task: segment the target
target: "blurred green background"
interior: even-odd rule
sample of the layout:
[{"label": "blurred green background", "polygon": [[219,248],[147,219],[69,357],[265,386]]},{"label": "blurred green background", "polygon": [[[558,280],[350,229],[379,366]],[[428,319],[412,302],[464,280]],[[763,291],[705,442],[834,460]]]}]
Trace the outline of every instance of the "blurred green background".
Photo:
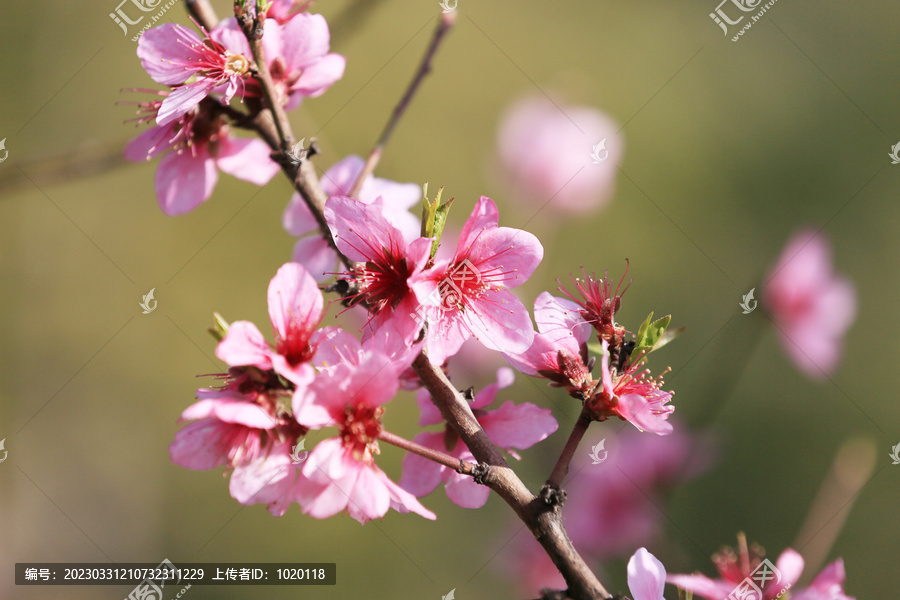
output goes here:
[{"label": "blurred green background", "polygon": [[[650,310],[671,314],[688,332],[654,362],[668,364],[680,425],[712,428],[721,443],[716,469],[670,493],[660,506],[666,535],[651,549],[674,572],[713,570],[708,556],[741,530],[775,555],[793,543],[840,447],[849,440],[867,440],[875,450],[875,465],[828,557],[846,559],[849,596],[888,600],[900,586],[900,572],[893,568],[900,546],[900,470],[887,456],[900,439],[900,413],[891,378],[896,371],[900,258],[900,170],[886,155],[900,139],[900,12],[893,3],[781,0],[736,44],[710,20],[716,2],[500,1],[481,3],[460,0],[458,25],[443,45],[431,74],[388,147],[377,174],[394,180],[443,184],[460,205],[451,218],[459,224],[480,193],[498,200],[503,224],[535,231],[547,250],[544,262],[520,295],[529,307],[537,294],[582,265],[618,276],[627,256],[634,280],[617,318],[633,330]],[[510,538],[510,510],[495,497],[477,512],[456,507],[439,491],[423,501],[440,516],[436,522],[394,513],[363,527],[345,515],[321,522],[303,516],[296,507],[277,520],[261,506],[242,508],[229,497],[221,471],[191,472],[171,464],[167,454],[179,414],[206,382],[194,375],[223,371],[206,330],[215,309],[230,319],[252,319],[266,332],[265,286],[294,245],[279,223],[291,189],[281,176],[262,189],[223,175],[211,201],[189,215],[168,219],[157,207],[152,184],[156,164],[106,164],[104,149],[122,147],[135,133],[121,88],[154,87],[135,57],[136,45],[108,17],[117,2],[5,3],[0,20],[0,134],[10,155],[1,168],[0,431],[10,455],[0,467],[0,596],[10,598],[122,599],[128,587],[14,587],[13,563],[29,561],[144,562],[310,561],[338,563],[338,587],[193,587],[189,598],[439,598],[455,587],[457,598],[522,598],[502,573],[498,552]],[[625,156],[614,199],[602,212],[579,218],[540,218],[507,194],[491,170],[496,121],[513,99],[542,91],[604,110],[624,126]],[[437,1],[322,2],[314,7],[332,23],[332,49],[348,57],[346,76],[321,98],[309,100],[291,116],[297,137],[319,136],[321,168],[350,153],[367,153],[420,59],[440,11]],[[737,304],[762,278],[792,231],[805,224],[822,225],[834,248],[836,268],[856,282],[859,315],[846,340],[845,357],[831,381],[810,382],[789,363],[761,310],[744,317]],[[544,480],[566,435],[561,431],[522,456],[521,475],[533,490]],[[553,407],[564,431],[576,413],[570,400],[520,378],[506,397]],[[386,423],[399,434],[414,436],[418,414],[410,396],[390,404]],[[626,592],[623,564],[609,565],[604,582],[613,591]],[[386,446],[379,462],[391,476],[399,476],[400,451]],[[145,316],[137,304],[154,287],[159,308]],[[182,2],[165,17],[187,24]],[[83,177],[52,176],[61,167]],[[231,3],[214,2],[222,16]],[[486,383],[485,375],[458,385]]]}]

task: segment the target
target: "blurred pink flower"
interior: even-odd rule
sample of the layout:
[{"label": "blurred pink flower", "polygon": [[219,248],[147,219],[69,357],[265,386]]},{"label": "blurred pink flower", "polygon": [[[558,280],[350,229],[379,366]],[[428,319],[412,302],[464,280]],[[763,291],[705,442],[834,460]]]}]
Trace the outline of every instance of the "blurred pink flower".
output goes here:
[{"label": "blurred pink flower", "polygon": [[[160,207],[166,215],[173,216],[190,212],[210,197],[218,179],[217,169],[254,184],[263,186],[279,171],[279,165],[270,159],[270,149],[262,140],[232,137],[230,129],[208,104],[201,103],[166,125],[154,125],[129,143],[124,150],[125,159],[141,163],[170,150],[160,161],[155,176],[155,190]],[[164,101],[152,101],[138,104],[144,114],[137,120],[142,123],[154,119]],[[156,92],[161,96],[166,96],[167,92]]]},{"label": "blurred pink flower", "polygon": [[318,443],[305,462],[292,495],[303,508],[304,513],[320,519],[332,516],[345,510],[360,523],[383,517],[390,507],[402,513],[414,512],[428,519],[436,519],[435,515],[419,503],[415,497],[392,481],[376,464],[374,456],[379,453],[378,437],[382,430],[381,417],[384,411],[383,405],[394,397],[399,388],[398,373],[406,366],[382,354],[360,349],[358,356],[322,372],[307,386],[298,389],[293,399],[294,418],[301,424],[315,429],[333,425],[339,428],[339,435]]},{"label": "blurred pink flower", "polygon": [[853,285],[845,278],[833,273],[830,248],[826,239],[811,229],[804,229],[793,235],[769,275],[762,294],[762,299],[779,330],[783,346],[798,368],[810,377],[823,378],[834,371],[840,358],[844,335],[855,319],[856,307],[856,294]]},{"label": "blurred pink flower", "polygon": [[541,206],[551,201],[549,216],[558,210],[573,213],[595,210],[605,205],[613,193],[617,168],[622,159],[622,139],[617,132],[619,128],[609,117],[594,108],[560,105],[542,97],[528,97],[518,101],[511,106],[501,120],[498,133],[498,152],[501,165],[515,197],[520,197]]},{"label": "blurred pink flower", "polygon": [[[774,600],[787,597],[788,593],[792,600],[854,600],[845,595],[843,588],[845,577],[843,561],[839,559],[829,565],[817,576],[809,587],[801,590],[793,589],[804,568],[804,561],[801,555],[793,549],[788,548],[780,555],[775,564],[778,574],[772,573],[771,579],[762,587],[762,600]],[[670,574],[667,579],[668,583],[692,592],[696,595],[711,600],[720,600],[727,597],[760,566],[764,558],[764,552],[758,546],[747,549],[746,544],[739,554],[731,548],[725,547],[712,558],[720,574],[720,579],[713,579],[701,574]]]},{"label": "blurred pink flower", "polygon": [[659,560],[642,546],[630,558],[627,565],[627,576],[628,584],[633,600],[664,600],[663,593],[666,581],[666,569]]},{"label": "blurred pink flower", "polygon": [[[562,511],[567,529],[577,549],[593,559],[602,560],[623,555],[636,546],[653,543],[661,531],[661,515],[657,506],[661,492],[697,476],[710,467],[710,441],[681,429],[666,437],[649,436],[628,428],[613,437],[597,431],[586,436],[570,467],[570,480],[563,483],[569,497]],[[606,459],[595,465],[589,450],[600,442],[605,439]]]},{"label": "blurred pink flower", "polygon": [[[339,268],[337,255],[320,233],[318,224],[299,193],[294,193],[283,215],[283,226],[287,232],[300,238],[295,245],[292,260],[304,264],[318,281],[324,281]],[[410,243],[418,237],[421,229],[420,220],[408,210],[421,199],[421,188],[415,183],[399,183],[369,175],[364,181],[357,200],[370,205],[380,196],[383,201],[383,217],[401,231],[405,240]],[[326,196],[348,196],[357,178],[362,171],[365,161],[359,156],[349,155],[329,168],[321,178],[320,183]]]},{"label": "blurred pink flower", "polygon": [[434,365],[442,365],[446,359],[456,353],[467,338],[473,336],[489,349],[505,353],[514,353],[526,351],[533,341],[534,331],[528,309],[507,289],[524,284],[543,258],[543,247],[534,235],[526,231],[499,226],[499,212],[495,202],[483,195],[476,204],[461,233],[453,259],[436,261],[433,268],[411,278],[412,286],[420,303],[429,314],[427,341],[429,358]]},{"label": "blurred pink flower", "polygon": [[[518,458],[513,449],[526,449],[546,438],[559,427],[550,410],[529,403],[515,404],[509,400],[493,411],[485,408],[494,402],[498,391],[512,385],[514,378],[513,370],[501,367],[497,372],[496,383],[485,387],[477,394],[470,406],[477,420],[493,443]],[[475,483],[472,477],[459,474],[451,469],[409,452],[403,460],[403,476],[400,482],[401,487],[419,497],[429,494],[443,481],[448,498],[456,504],[466,508],[479,508],[485,504],[490,492],[490,488]],[[472,454],[451,428],[446,424],[444,431],[421,433],[413,440],[422,445],[445,452],[456,458],[471,462],[477,462]],[[416,397],[422,414],[419,424],[423,426],[443,423],[443,418],[426,390],[421,390]]]}]

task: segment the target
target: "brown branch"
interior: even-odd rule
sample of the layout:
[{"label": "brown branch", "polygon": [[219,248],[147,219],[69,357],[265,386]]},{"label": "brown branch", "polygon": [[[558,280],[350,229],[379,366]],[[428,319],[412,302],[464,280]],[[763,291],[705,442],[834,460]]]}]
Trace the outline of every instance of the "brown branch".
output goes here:
[{"label": "brown branch", "polygon": [[212,30],[218,23],[219,19],[209,1],[207,0],[186,0],[186,7],[191,16],[204,28],[208,31]]},{"label": "brown branch", "polygon": [[579,444],[587,430],[591,422],[587,408],[584,408],[576,422],[551,474],[547,481],[547,485],[558,489],[568,472],[570,462]]},{"label": "brown branch", "polygon": [[575,600],[595,600],[608,598],[610,594],[605,589],[575,549],[564,528],[558,506],[551,506],[530,492],[509,466],[498,449],[494,446],[481,427],[461,393],[453,386],[441,369],[432,366],[424,350],[411,365],[422,380],[445,420],[451,425],[478,461],[490,466],[482,479],[484,483],[500,496],[529,528],[561,573],[569,587],[568,594]]},{"label": "brown branch", "polygon": [[373,173],[379,161],[385,146],[389,140],[395,128],[406,111],[422,82],[432,69],[432,62],[441,43],[445,36],[456,22],[456,11],[442,13],[439,23],[433,34],[430,44],[414,76],[402,98],[397,105],[369,156],[359,176],[351,189],[349,196],[356,198],[366,178]]},{"label": "brown branch", "polygon": [[425,446],[413,441],[408,440],[385,430],[378,435],[379,439],[398,447],[438,463],[455,471],[461,474],[468,475],[475,475],[477,471],[477,465],[454,457],[448,454]]}]

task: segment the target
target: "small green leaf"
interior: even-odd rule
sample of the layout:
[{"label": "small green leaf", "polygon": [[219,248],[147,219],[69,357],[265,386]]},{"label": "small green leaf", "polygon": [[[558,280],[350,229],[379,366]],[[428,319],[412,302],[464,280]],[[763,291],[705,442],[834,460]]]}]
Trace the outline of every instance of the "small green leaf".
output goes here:
[{"label": "small green leaf", "polygon": [[447,218],[453,198],[442,204],[441,199],[443,187],[439,188],[434,201],[430,201],[428,197],[428,183],[423,184],[423,195],[424,199],[423,206],[421,236],[428,238],[434,238],[430,255],[432,259],[437,251],[443,231],[447,221]]},{"label": "small green leaf", "polygon": [[227,335],[230,325],[218,312],[213,312],[214,320],[214,325],[207,329],[216,340],[220,342]]},{"label": "small green leaf", "polygon": [[652,322],[653,313],[651,312],[639,328],[635,341],[635,346],[632,352],[632,356],[636,360],[641,360],[644,356],[668,343],[678,335],[683,329],[678,330],[667,336],[666,330],[671,321],[671,315],[667,315]]}]

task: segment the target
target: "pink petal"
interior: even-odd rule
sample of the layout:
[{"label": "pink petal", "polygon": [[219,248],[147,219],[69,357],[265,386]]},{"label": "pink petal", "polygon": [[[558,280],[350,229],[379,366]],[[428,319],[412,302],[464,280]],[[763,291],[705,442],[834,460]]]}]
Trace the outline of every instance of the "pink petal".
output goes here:
[{"label": "pink petal", "polygon": [[124,151],[124,155],[127,160],[138,162],[142,162],[147,161],[167,150],[171,146],[170,142],[174,135],[174,128],[171,126],[166,127],[152,126],[127,144]]},{"label": "pink petal", "polygon": [[322,282],[329,279],[335,273],[344,271],[339,268],[337,253],[321,235],[311,235],[298,240],[294,247],[291,260],[304,266],[317,282]]},{"label": "pink petal", "polygon": [[267,144],[260,139],[240,138],[232,138],[228,136],[221,136],[217,161],[218,168],[227,173],[242,180],[261,186],[267,184],[280,169],[279,165],[269,158],[271,152]]},{"label": "pink petal", "polygon": [[315,280],[300,263],[285,263],[278,271],[270,282],[268,289],[268,303],[270,320],[280,340],[284,340],[300,331],[314,331],[321,320],[324,300]]},{"label": "pink petal", "polygon": [[[234,54],[240,54],[252,61],[252,54],[248,43],[237,22],[236,18],[232,16],[220,21],[210,32],[210,37],[214,40],[222,44],[229,51]],[[267,21],[264,31],[263,40],[272,33]],[[270,56],[267,51],[266,55]]]},{"label": "pink petal", "polygon": [[182,63],[196,61],[197,52],[190,47],[201,44],[201,40],[195,32],[181,25],[166,23],[148,30],[139,38],[137,52],[143,67],[155,82],[166,85],[175,85],[185,82],[193,75],[193,71],[186,68]]},{"label": "pink petal", "polygon": [[159,126],[164,126],[174,122],[182,117],[199,104],[202,99],[209,95],[219,82],[202,76],[192,83],[186,84],[176,88],[163,100],[158,112],[156,121]]},{"label": "pink petal", "polygon": [[735,588],[735,584],[721,580],[713,580],[706,576],[701,574],[692,575],[680,574],[673,574],[666,577],[666,582],[680,588],[691,592],[708,600],[722,600],[728,596]]},{"label": "pink petal", "polygon": [[432,400],[430,393],[425,389],[420,389],[415,396],[420,410],[421,416],[419,422],[419,426],[427,426],[443,422],[443,417],[437,407]]},{"label": "pink petal", "polygon": [[[403,473],[399,485],[408,492],[419,497],[430,494],[441,482],[442,466],[435,462],[412,453],[407,453],[403,460]],[[414,438],[415,442],[430,448],[446,452],[443,441],[444,437],[443,433],[421,433]]]},{"label": "pink petal", "polygon": [[574,338],[575,344],[567,344],[566,347],[574,350],[577,355],[579,346],[585,343],[590,339],[593,329],[581,314],[579,305],[571,300],[555,297],[548,292],[542,292],[535,301],[534,315],[539,332],[547,334],[553,339]]},{"label": "pink petal", "polygon": [[272,368],[271,351],[264,337],[253,323],[246,321],[236,321],[231,324],[225,337],[219,343],[216,348],[216,356],[230,366],[254,366],[264,371]]},{"label": "pink petal", "polygon": [[509,354],[525,352],[534,340],[534,331],[528,311],[514,295],[505,290],[496,291],[488,290],[485,296],[477,301],[473,309],[465,310],[462,317],[473,336],[489,349]]},{"label": "pink petal", "polygon": [[324,484],[338,482],[348,477],[355,480],[354,471],[363,465],[351,458],[339,438],[329,438],[318,443],[310,453],[302,468],[302,474],[312,481]]},{"label": "pink petal", "polygon": [[348,501],[348,496],[336,483],[323,484],[299,477],[292,492],[293,497],[303,508],[304,514],[320,519],[328,518],[341,512],[346,508]]},{"label": "pink petal", "polygon": [[442,366],[446,360],[457,353],[464,342],[471,337],[470,329],[466,321],[459,312],[454,312],[436,323],[432,323],[428,330],[426,343],[428,351],[428,358],[432,365]]},{"label": "pink petal", "polygon": [[327,23],[323,15],[303,13],[297,15],[288,21],[282,28],[282,54],[289,71],[306,68],[313,65],[328,53],[330,42],[330,36]]},{"label": "pink petal", "polygon": [[324,212],[326,219],[338,249],[351,260],[364,262],[380,256],[386,251],[395,256],[405,256],[407,245],[401,232],[383,216],[383,204],[379,199],[369,205],[345,196],[333,196],[326,201]]},{"label": "pink petal", "polygon": [[401,513],[413,512],[421,516],[430,520],[436,520],[436,515],[431,511],[426,508],[411,494],[396,484],[388,478],[386,474],[380,471],[380,476],[389,494],[390,500],[390,507]]},{"label": "pink petal", "polygon": [[322,95],[329,87],[342,78],[345,70],[346,59],[338,54],[333,53],[325,56],[312,65],[304,69],[301,75],[291,87],[292,95],[299,94],[305,97],[317,97]]},{"label": "pink petal", "polygon": [[629,589],[634,600],[662,600],[664,588],[666,581],[666,571],[661,562],[644,548],[639,548],[630,559],[627,566],[627,576]]},{"label": "pink petal", "polygon": [[297,471],[290,459],[290,443],[284,443],[274,446],[270,453],[257,458],[244,465],[237,466],[232,474],[229,487],[230,495],[241,504],[250,505],[260,503],[281,505],[280,515],[286,510],[286,501],[295,482]]},{"label": "pink petal", "polygon": [[292,408],[294,419],[303,426],[313,429],[318,429],[335,424],[335,420],[330,406],[321,401],[319,393],[310,386],[302,386],[297,388],[292,397]]},{"label": "pink petal", "polygon": [[313,336],[311,342],[316,348],[313,363],[316,368],[322,371],[330,369],[339,364],[347,362],[355,364],[362,349],[359,341],[352,335],[341,328],[329,326],[320,328]]},{"label": "pink petal", "polygon": [[[282,222],[284,229],[290,234],[294,236],[301,236],[318,229],[318,224],[307,205],[299,193],[295,192],[292,196],[289,203],[284,212]],[[323,177],[322,181],[323,191],[328,180]]]},{"label": "pink petal", "polygon": [[497,228],[499,221],[499,211],[495,203],[489,198],[485,196],[481,196],[477,202],[470,215],[466,221],[460,234],[457,246],[457,256],[462,256],[466,255],[471,244],[481,235],[486,231]]},{"label": "pink petal", "polygon": [[543,247],[534,235],[526,231],[505,227],[500,227],[483,232],[467,246],[466,255],[485,281],[490,282],[496,281],[507,288],[519,286],[527,281],[543,258]]},{"label": "pink petal", "polygon": [[176,433],[174,441],[169,445],[169,451],[172,462],[188,469],[195,470],[208,470],[227,463],[228,449],[225,442],[230,436],[231,431],[238,427],[215,419],[202,419],[188,424]]},{"label": "pink petal", "polygon": [[618,404],[616,410],[620,415],[640,430],[667,436],[673,432],[673,425],[667,421],[669,415],[674,411],[674,407],[663,403],[663,399],[668,399],[672,395],[666,392],[657,392],[653,397],[649,399],[637,393],[625,394],[618,397]]},{"label": "pink petal", "polygon": [[541,408],[533,404],[527,403],[517,405],[508,400],[497,409],[479,418],[479,422],[494,444],[502,448],[509,448],[526,449],[545,439],[557,429],[558,425],[550,409]]},{"label": "pink petal", "polygon": [[[782,553],[777,560],[775,565],[782,575],[782,579],[779,583],[779,589],[788,584],[792,586],[798,581],[802,573],[804,566],[804,559],[798,552],[790,548],[786,548]],[[775,585],[773,581],[770,585]]]},{"label": "pink petal", "polygon": [[490,494],[490,488],[484,485],[476,484],[471,476],[465,476],[457,473],[449,469],[444,469],[443,475],[445,480],[445,490],[448,497],[452,502],[464,508],[476,509],[484,506]]},{"label": "pink petal", "polygon": [[383,473],[373,464],[372,466],[363,466],[359,469],[357,479],[350,495],[350,500],[347,507],[350,516],[362,524],[364,524],[370,520],[383,517],[390,507],[390,495],[381,477]]},{"label": "pink petal", "polygon": [[247,427],[267,430],[273,428],[277,425],[277,421],[259,405],[248,401],[222,397],[212,397],[204,398],[198,393],[201,399],[183,411],[181,418],[187,420],[214,418],[227,423],[242,425]]},{"label": "pink petal", "polygon": [[196,157],[188,153],[179,154],[175,152],[168,153],[161,160],[155,175],[155,190],[159,204],[165,215],[174,216],[190,212],[209,198],[216,184],[218,176],[215,164],[204,148],[196,148]]}]

